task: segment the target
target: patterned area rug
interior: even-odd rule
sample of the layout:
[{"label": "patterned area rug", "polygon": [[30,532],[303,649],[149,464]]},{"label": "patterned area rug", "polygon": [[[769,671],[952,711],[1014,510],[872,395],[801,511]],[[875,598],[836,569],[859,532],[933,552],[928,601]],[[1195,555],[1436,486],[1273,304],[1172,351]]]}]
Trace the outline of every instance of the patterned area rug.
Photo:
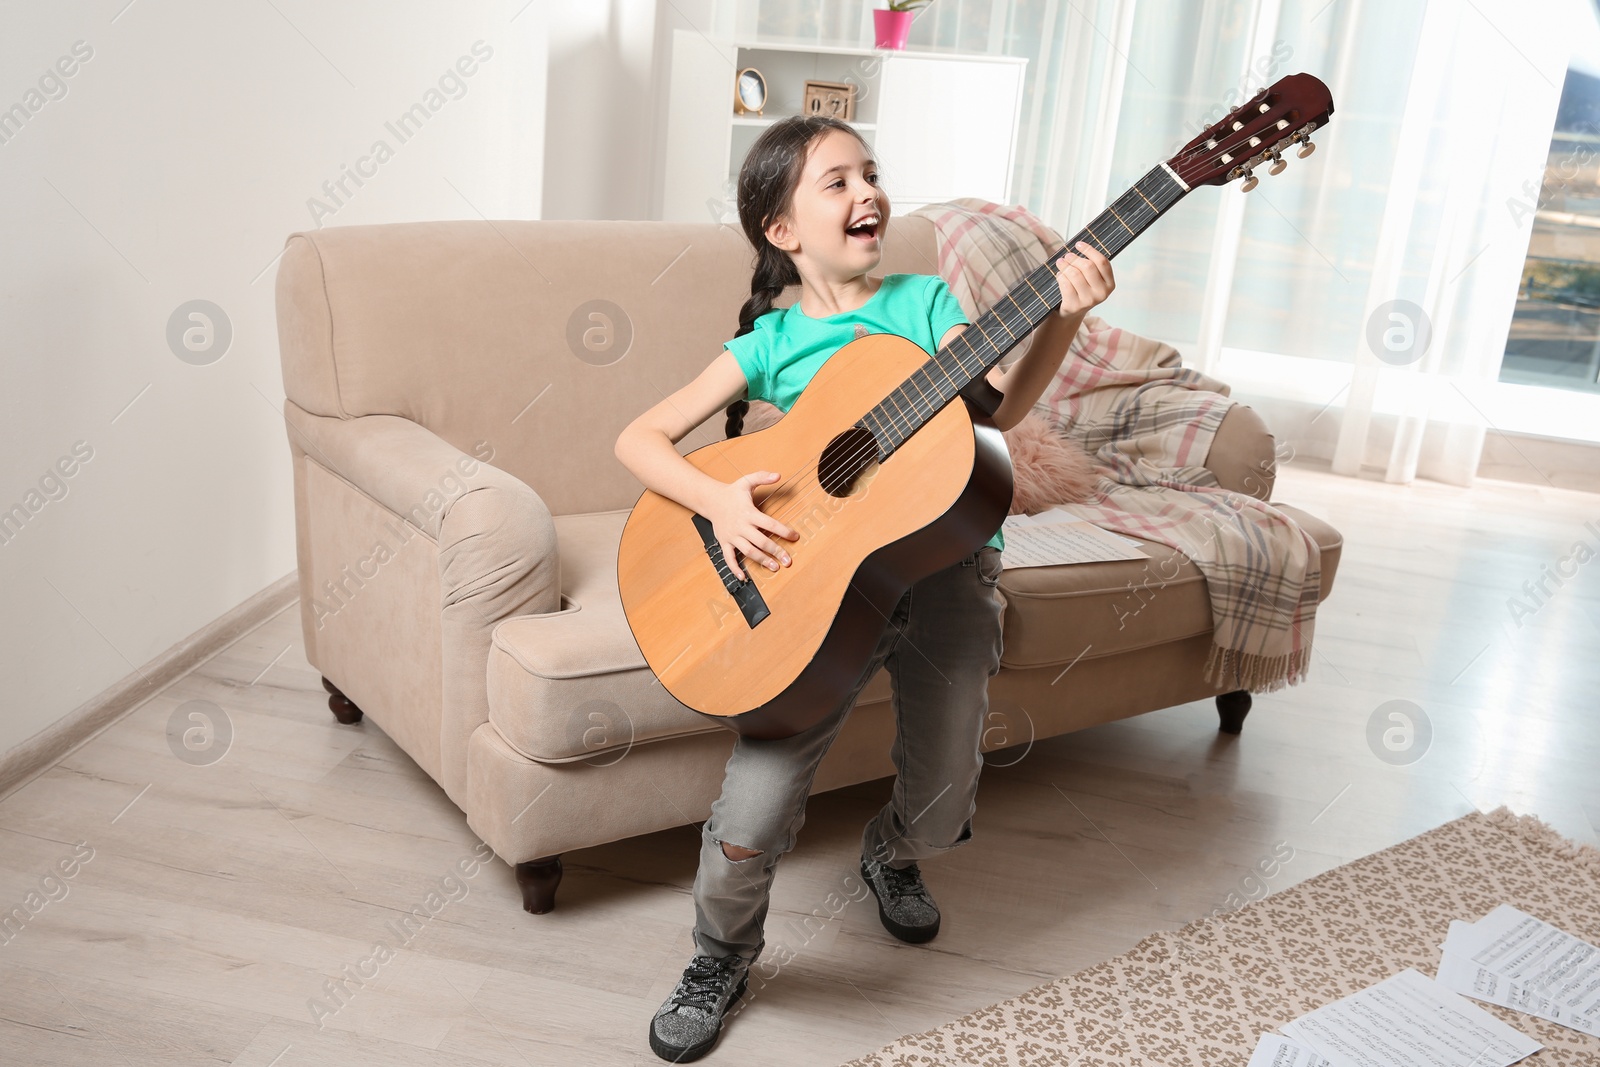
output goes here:
[{"label": "patterned area rug", "polygon": [[[1600,850],[1569,842],[1533,816],[1516,816],[1503,807],[1487,814],[1475,813],[1223,915],[1200,920],[1177,931],[1154,934],[1121,956],[921,1034],[911,1035],[844,1067],[903,1067],[956,1064],[984,1067],[1126,1067],[1219,1067],[1246,1064],[1261,1034],[1410,967],[1434,978],[1450,919],[1477,920],[1502,903],[1510,903],[1593,944],[1600,944]],[[1508,1008],[1471,1002],[1548,1046],[1524,1062],[1533,1067],[1600,1065],[1600,1040]]]}]

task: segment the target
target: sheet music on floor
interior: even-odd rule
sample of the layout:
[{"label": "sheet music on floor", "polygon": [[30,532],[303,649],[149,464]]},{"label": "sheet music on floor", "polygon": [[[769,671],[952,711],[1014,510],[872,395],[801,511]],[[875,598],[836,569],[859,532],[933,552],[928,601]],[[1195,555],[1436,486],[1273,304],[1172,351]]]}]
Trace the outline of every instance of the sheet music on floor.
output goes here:
[{"label": "sheet music on floor", "polygon": [[1450,924],[1439,969],[1439,982],[1460,994],[1534,1015],[1600,1038],[1600,949],[1510,905],[1502,904],[1476,923],[1454,920]]},{"label": "sheet music on floor", "polygon": [[1326,1058],[1336,1067],[1508,1067],[1545,1046],[1503,1023],[1469,1001],[1410,967],[1391,977],[1278,1028],[1289,1040]]},{"label": "sheet music on floor", "polygon": [[1278,1035],[1272,1034],[1262,1034],[1247,1067],[1331,1067],[1331,1062],[1305,1046],[1298,1045]]},{"label": "sheet music on floor", "polygon": [[1030,515],[1012,515],[1003,520],[1002,533],[1005,545],[1001,560],[1005,569],[1063,564],[1144,559],[1149,558],[1135,541],[1105,530],[1058,507]]}]

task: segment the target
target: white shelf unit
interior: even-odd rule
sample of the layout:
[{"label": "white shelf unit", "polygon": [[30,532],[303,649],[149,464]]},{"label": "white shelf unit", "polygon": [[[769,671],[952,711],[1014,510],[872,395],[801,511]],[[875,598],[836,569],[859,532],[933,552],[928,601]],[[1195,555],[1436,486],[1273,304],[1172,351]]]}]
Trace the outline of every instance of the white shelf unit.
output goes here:
[{"label": "white shelf unit", "polygon": [[[739,167],[762,130],[780,118],[801,113],[806,79],[857,84],[855,128],[872,145],[895,216],[930,203],[970,196],[1008,203],[1016,153],[1026,59],[1019,57],[873,49],[773,41],[742,43],[713,41],[692,30],[674,33],[662,201],[663,220],[738,223],[735,184]],[[735,73],[747,67],[759,69],[768,84],[768,100],[761,116],[734,114]]]}]

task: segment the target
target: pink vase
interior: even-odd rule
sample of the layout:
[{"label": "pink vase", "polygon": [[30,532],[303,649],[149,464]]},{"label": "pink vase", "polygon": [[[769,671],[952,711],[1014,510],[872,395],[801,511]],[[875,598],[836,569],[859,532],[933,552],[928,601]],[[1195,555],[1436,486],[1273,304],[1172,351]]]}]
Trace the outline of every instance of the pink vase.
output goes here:
[{"label": "pink vase", "polygon": [[910,28],[914,15],[913,11],[897,11],[885,9],[875,9],[873,13],[875,26],[875,48],[881,49],[903,50],[906,46]]}]

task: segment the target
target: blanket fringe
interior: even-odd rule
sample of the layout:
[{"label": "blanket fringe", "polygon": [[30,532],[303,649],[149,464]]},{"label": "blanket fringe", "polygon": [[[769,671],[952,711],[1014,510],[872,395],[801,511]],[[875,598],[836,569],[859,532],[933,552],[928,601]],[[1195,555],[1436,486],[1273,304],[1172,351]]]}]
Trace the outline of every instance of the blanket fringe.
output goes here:
[{"label": "blanket fringe", "polygon": [[1265,656],[1229,648],[1213,643],[1204,668],[1204,679],[1224,691],[1244,690],[1254,693],[1270,692],[1304,681],[1310,664],[1311,649],[1307,647],[1279,655]]}]

